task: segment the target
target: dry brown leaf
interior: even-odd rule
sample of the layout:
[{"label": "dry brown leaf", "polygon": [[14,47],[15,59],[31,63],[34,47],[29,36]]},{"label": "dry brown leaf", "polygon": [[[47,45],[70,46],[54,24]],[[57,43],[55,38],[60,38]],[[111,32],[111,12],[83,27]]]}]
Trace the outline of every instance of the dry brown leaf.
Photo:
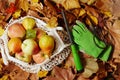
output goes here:
[{"label": "dry brown leaf", "polygon": [[30,9],[38,12],[42,10],[43,8],[43,4],[41,3],[31,3],[30,5]]},{"label": "dry brown leaf", "polygon": [[29,79],[32,80],[39,80],[39,76],[38,78],[37,74],[30,74]]},{"label": "dry brown leaf", "polygon": [[76,8],[80,8],[79,0],[51,0],[58,4],[60,4],[67,10],[73,9]]},{"label": "dry brown leaf", "polygon": [[111,0],[97,0],[95,4],[95,6],[99,9],[103,11],[111,11],[112,7],[111,7],[113,3],[113,1]]},{"label": "dry brown leaf", "polygon": [[115,46],[113,54],[113,58],[115,58],[115,62],[119,62],[120,63],[119,59],[120,61],[120,51],[119,53],[120,47],[119,48],[120,42],[120,20],[114,20],[116,21],[112,24],[114,25],[109,25],[112,23],[108,23],[108,25],[109,31],[112,36],[114,40],[113,39],[114,43],[114,48]]},{"label": "dry brown leaf", "polygon": [[85,79],[82,75],[78,75],[80,76],[76,79],[79,80],[91,80],[86,78]]},{"label": "dry brown leaf", "polygon": [[120,0],[97,0],[95,4],[96,7],[104,12],[104,11],[107,12],[111,12],[114,17],[120,17],[120,4],[119,6]]},{"label": "dry brown leaf", "polygon": [[[97,72],[99,68],[98,65],[98,64],[95,59],[91,58],[87,58],[85,59],[86,63],[84,70],[84,72],[82,74],[84,78],[89,78],[92,74]],[[92,64],[92,65],[91,66],[91,64]]]},{"label": "dry brown leaf", "polygon": [[72,72],[73,71],[69,68],[65,69],[64,68],[60,68],[56,66],[52,71],[52,75],[46,78],[45,80],[73,80],[75,76]]},{"label": "dry brown leaf", "polygon": [[71,68],[69,67],[75,68],[74,60],[72,54],[70,54],[70,55],[66,61],[65,64],[65,68]]},{"label": "dry brown leaf", "polygon": [[107,72],[105,68],[105,64],[101,61],[98,61],[99,69],[96,75],[96,78],[99,80],[103,80],[103,77],[104,79],[107,75]]},{"label": "dry brown leaf", "polygon": [[27,80],[29,76],[29,73],[26,72],[22,70],[17,66],[16,66],[12,63],[10,63],[10,64],[4,67],[3,68],[3,72],[2,70],[3,74],[8,74],[9,78],[12,80]]},{"label": "dry brown leaf", "polygon": [[111,11],[114,17],[120,17],[120,3],[119,5],[120,1],[120,0],[111,0],[113,4],[112,5],[114,6],[110,7],[113,9]]},{"label": "dry brown leaf", "polygon": [[8,3],[8,0],[0,0],[0,13],[1,11],[4,15],[6,9],[8,6],[7,7]]}]

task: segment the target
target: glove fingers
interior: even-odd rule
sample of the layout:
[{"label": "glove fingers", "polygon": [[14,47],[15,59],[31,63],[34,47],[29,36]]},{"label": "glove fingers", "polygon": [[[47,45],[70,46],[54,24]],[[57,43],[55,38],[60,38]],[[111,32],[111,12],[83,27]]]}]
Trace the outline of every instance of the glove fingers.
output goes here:
[{"label": "glove fingers", "polygon": [[77,32],[75,31],[77,30],[72,29],[72,31],[73,39],[77,39],[80,40],[80,36],[81,34]]},{"label": "glove fingers", "polygon": [[73,30],[74,30],[79,34],[83,34],[83,32],[82,28],[77,25],[75,25],[73,26]]},{"label": "glove fingers", "polygon": [[85,32],[86,32],[86,29],[85,24],[77,20],[76,21],[77,25]]},{"label": "glove fingers", "polygon": [[97,37],[93,37],[94,41],[97,46],[97,47],[101,48],[105,48],[106,46],[104,42],[100,41]]}]

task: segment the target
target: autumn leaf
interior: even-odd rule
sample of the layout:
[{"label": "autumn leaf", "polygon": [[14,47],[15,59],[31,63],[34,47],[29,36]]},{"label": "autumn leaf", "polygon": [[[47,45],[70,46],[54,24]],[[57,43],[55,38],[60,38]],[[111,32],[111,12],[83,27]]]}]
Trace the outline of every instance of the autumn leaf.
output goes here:
[{"label": "autumn leaf", "polygon": [[28,11],[29,7],[29,3],[28,0],[16,0],[16,5],[18,8],[23,10],[24,11]]},{"label": "autumn leaf", "polygon": [[74,80],[75,76],[72,72],[73,71],[69,68],[65,69],[64,68],[60,68],[56,66],[52,71],[52,75],[45,78],[44,80]]},{"label": "autumn leaf", "polygon": [[86,3],[89,5],[91,5],[96,1],[98,0],[80,0],[81,2]]},{"label": "autumn leaf", "polygon": [[58,4],[60,4],[67,10],[73,9],[76,8],[80,8],[79,0],[51,0]]},{"label": "autumn leaf", "polygon": [[65,63],[65,68],[71,68],[69,67],[75,68],[74,60],[72,54],[68,57],[68,58]]},{"label": "autumn leaf", "polygon": [[9,76],[7,75],[3,75],[0,79],[1,80],[9,80]]},{"label": "autumn leaf", "polygon": [[12,15],[14,19],[15,18],[19,18],[21,15],[21,10],[16,10],[14,14]]},{"label": "autumn leaf", "polygon": [[48,73],[48,71],[39,71],[37,74],[38,77],[43,78],[41,77],[46,77]]},{"label": "autumn leaf", "polygon": [[52,28],[57,27],[58,24],[57,19],[56,17],[52,17],[52,19],[51,17],[46,26]]},{"label": "autumn leaf", "polygon": [[0,25],[0,36],[2,36],[4,32],[4,28],[3,30],[2,25]]},{"label": "autumn leaf", "polygon": [[[98,65],[98,63],[94,60],[96,59],[91,58],[87,58],[85,59],[86,63],[84,70],[84,72],[82,74],[84,78],[89,78],[92,74],[97,72],[99,68]],[[92,63],[92,67],[91,65]]]},{"label": "autumn leaf", "polygon": [[[120,42],[120,20],[115,20],[112,26],[112,23],[108,23],[107,26],[108,24],[108,29],[113,38],[114,44],[114,48],[115,46],[113,54],[113,58],[115,58],[115,62],[119,62],[120,64],[120,51],[119,53],[120,47],[119,48]],[[110,24],[111,24],[111,25],[110,26]]]}]

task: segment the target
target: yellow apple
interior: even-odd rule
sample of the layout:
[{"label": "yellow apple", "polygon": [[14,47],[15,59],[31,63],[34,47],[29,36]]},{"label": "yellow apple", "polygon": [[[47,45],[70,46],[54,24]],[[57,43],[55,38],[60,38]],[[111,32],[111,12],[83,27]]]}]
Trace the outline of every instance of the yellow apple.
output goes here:
[{"label": "yellow apple", "polygon": [[11,38],[8,42],[8,48],[10,52],[10,55],[14,55],[13,54],[21,51],[21,46],[22,42],[21,39],[17,38]]},{"label": "yellow apple", "polygon": [[17,37],[22,38],[25,36],[25,30],[22,24],[18,23],[14,23],[16,24],[12,24],[8,29],[8,36],[11,38]]},{"label": "yellow apple", "polygon": [[39,45],[40,49],[45,53],[43,54],[46,54],[50,56],[54,48],[55,44],[54,38],[52,36],[48,35],[45,35],[41,36],[41,37],[39,41]]},{"label": "yellow apple", "polygon": [[30,55],[35,54],[39,52],[39,47],[37,43],[34,39],[25,39],[22,44],[21,47],[22,50],[25,55]]},{"label": "yellow apple", "polygon": [[18,52],[20,53],[15,53],[15,58],[16,58],[22,61],[29,63],[32,61],[32,56],[31,55],[27,55],[27,56],[23,54],[25,53],[22,52]]},{"label": "yellow apple", "polygon": [[26,17],[28,18],[24,18],[22,22],[22,24],[26,30],[31,29],[33,29],[34,28],[36,23],[34,19],[32,18]]}]

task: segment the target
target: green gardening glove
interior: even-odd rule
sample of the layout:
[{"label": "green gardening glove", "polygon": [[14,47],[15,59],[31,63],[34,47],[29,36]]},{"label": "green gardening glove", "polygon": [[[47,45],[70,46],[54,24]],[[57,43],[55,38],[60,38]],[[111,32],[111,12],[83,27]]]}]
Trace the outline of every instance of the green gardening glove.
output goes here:
[{"label": "green gardening glove", "polygon": [[80,50],[81,50],[90,55],[96,58],[99,58],[104,61],[107,61],[109,57],[112,47],[110,46],[106,46],[106,44],[102,41],[100,40],[88,30],[82,22],[78,21],[76,21],[76,24],[78,25],[74,25],[72,30],[72,34],[74,39],[74,42],[78,45],[79,49]]}]

